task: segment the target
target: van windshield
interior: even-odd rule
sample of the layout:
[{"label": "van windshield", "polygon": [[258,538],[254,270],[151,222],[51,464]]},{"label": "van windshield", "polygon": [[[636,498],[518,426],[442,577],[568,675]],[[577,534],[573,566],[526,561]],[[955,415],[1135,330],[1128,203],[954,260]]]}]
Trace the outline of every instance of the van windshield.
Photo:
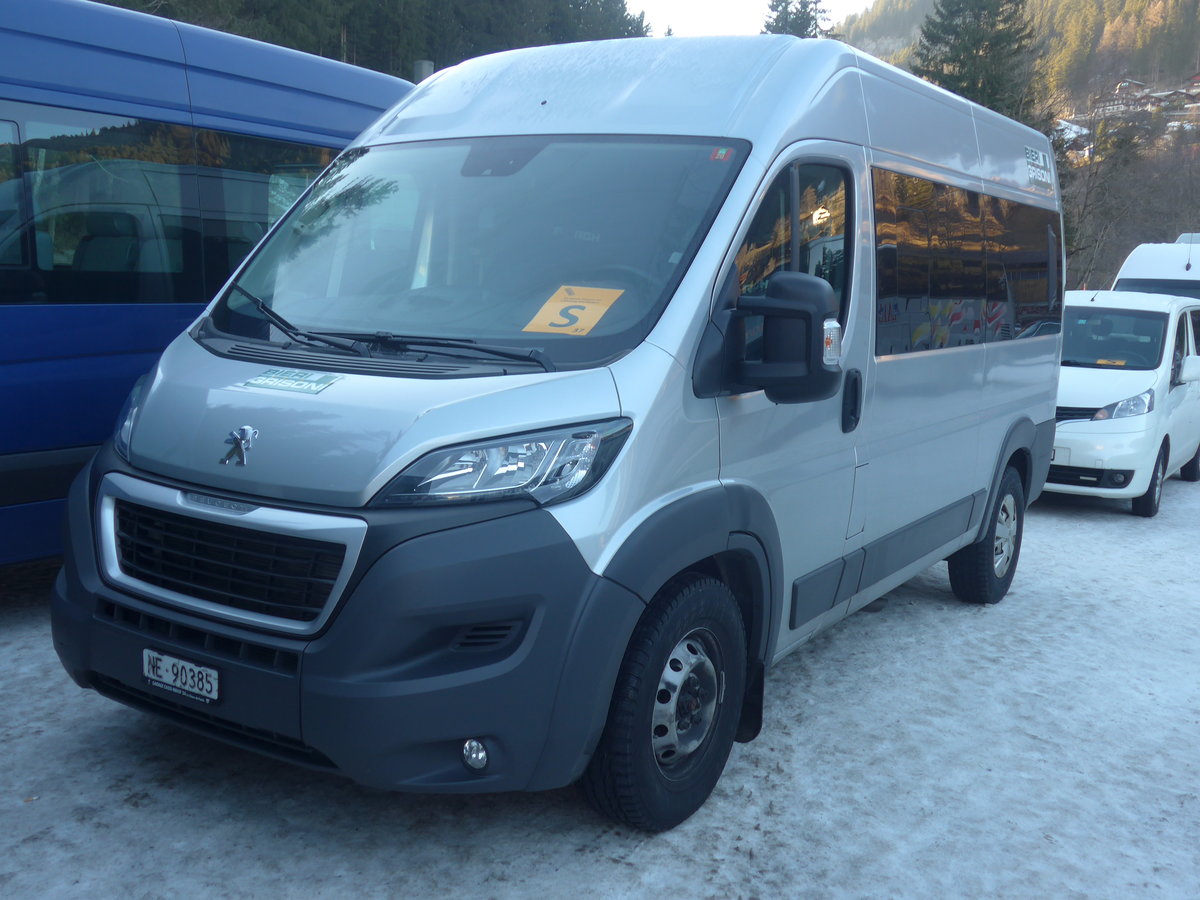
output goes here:
[{"label": "van windshield", "polygon": [[[1200,278],[1188,280],[1176,279],[1146,279],[1124,278],[1116,281],[1112,290],[1163,294],[1200,299]],[[1200,263],[1200,251],[1197,258]]]},{"label": "van windshield", "polygon": [[1154,370],[1161,361],[1168,319],[1166,313],[1086,307],[1068,307],[1064,310],[1062,365],[1095,368],[1116,368],[1134,370]]},{"label": "van windshield", "polygon": [[[575,368],[605,363],[634,347],[653,325],[687,268],[748,152],[748,143],[731,140],[652,137],[490,137],[390,145],[351,151],[339,158],[259,249],[213,311],[211,323],[219,331],[242,338],[281,340],[270,323],[278,317],[307,333],[351,336],[381,355],[405,346],[399,336],[474,342],[519,351],[540,350],[555,368]],[[251,294],[277,315],[269,318],[252,301]]]}]

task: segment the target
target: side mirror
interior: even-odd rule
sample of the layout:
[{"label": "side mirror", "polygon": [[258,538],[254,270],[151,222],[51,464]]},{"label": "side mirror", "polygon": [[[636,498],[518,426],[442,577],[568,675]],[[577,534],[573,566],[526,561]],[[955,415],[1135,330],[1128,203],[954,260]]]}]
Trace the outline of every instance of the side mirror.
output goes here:
[{"label": "side mirror", "polygon": [[765,297],[739,297],[736,313],[745,334],[745,319],[751,316],[762,316],[762,335],[759,352],[752,355],[744,352],[737,364],[736,380],[743,385],[764,390],[769,400],[778,403],[793,403],[827,399],[836,393],[840,385],[842,371],[838,363],[825,361],[827,320],[833,320],[840,352],[840,326],[836,325],[837,301],[832,288],[825,280],[804,273],[792,272],[777,272],[768,279]]},{"label": "side mirror", "polygon": [[1200,356],[1190,355],[1184,358],[1180,371],[1178,379],[1180,383],[1187,383],[1200,381]]}]

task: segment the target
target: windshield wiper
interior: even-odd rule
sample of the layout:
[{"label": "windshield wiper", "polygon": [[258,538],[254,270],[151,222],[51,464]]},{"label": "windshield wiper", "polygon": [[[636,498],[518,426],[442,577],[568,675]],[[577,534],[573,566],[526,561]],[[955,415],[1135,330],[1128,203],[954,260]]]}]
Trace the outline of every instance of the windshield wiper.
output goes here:
[{"label": "windshield wiper", "polygon": [[342,338],[337,336],[306,331],[297,327],[275,311],[260,298],[235,282],[231,287],[250,300],[263,315],[282,332],[295,342],[309,345],[318,343],[366,357],[371,357],[370,349],[359,340]]},{"label": "windshield wiper", "polygon": [[[400,335],[382,331],[370,333],[356,333],[346,332],[326,333],[320,336],[339,338],[368,345],[373,344],[399,350],[400,352],[430,350],[444,356],[470,360],[472,354],[527,363],[531,362],[538,365],[546,372],[554,372],[556,368],[550,358],[539,347],[521,351],[494,345],[482,344],[470,339],[460,339],[410,335]],[[467,351],[463,353],[448,352],[455,350]]]}]

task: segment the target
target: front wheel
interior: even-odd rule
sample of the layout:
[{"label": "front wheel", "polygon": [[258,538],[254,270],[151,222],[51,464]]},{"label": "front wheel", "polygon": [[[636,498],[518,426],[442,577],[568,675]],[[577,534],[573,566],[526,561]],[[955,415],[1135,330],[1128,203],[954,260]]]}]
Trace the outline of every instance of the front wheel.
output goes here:
[{"label": "front wheel", "polygon": [[746,659],[744,628],[735,599],[726,585],[710,576],[686,575],[671,581],[647,609],[633,635],[620,669],[608,718],[600,743],[580,783],[586,798],[601,814],[652,833],[672,828],[693,814],[708,798],[725,766],[738,726],[745,687]]},{"label": "front wheel", "polygon": [[1153,517],[1157,515],[1160,507],[1163,484],[1165,477],[1167,461],[1167,449],[1165,445],[1160,451],[1153,470],[1147,491],[1139,497],[1132,499],[1132,514],[1143,517]]},{"label": "front wheel", "polygon": [[1020,552],[1025,508],[1025,494],[1021,477],[1015,468],[1008,467],[1003,474],[987,531],[980,540],[959,550],[948,559],[950,580],[953,592],[962,601],[975,603],[992,604],[999,602],[1006,594],[1014,576]]}]

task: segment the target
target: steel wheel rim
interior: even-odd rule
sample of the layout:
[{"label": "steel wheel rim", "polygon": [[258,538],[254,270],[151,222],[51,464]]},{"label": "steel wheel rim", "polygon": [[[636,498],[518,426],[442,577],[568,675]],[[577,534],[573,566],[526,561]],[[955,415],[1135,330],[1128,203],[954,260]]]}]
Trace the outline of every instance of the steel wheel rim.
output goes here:
[{"label": "steel wheel rim", "polygon": [[1155,508],[1160,505],[1162,491],[1163,487],[1165,464],[1161,455],[1156,462],[1156,468],[1153,476],[1154,486],[1154,498]]},{"label": "steel wheel rim", "polygon": [[714,636],[707,629],[694,629],[682,638],[668,655],[657,687],[651,722],[651,745],[656,763],[663,774],[672,775],[687,766],[712,732],[723,691],[723,677],[712,660],[717,645]]},{"label": "steel wheel rim", "polygon": [[998,510],[994,538],[994,571],[997,578],[1004,578],[1012,562],[1015,553],[1018,523],[1015,497],[1011,494],[1005,494]]}]

